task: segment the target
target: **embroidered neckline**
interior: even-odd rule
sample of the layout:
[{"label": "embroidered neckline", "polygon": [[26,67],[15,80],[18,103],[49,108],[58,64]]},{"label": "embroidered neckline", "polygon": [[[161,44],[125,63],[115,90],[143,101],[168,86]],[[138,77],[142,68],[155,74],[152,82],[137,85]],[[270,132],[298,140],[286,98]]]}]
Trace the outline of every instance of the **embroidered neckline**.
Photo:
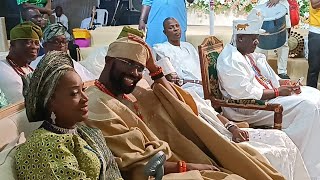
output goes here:
[{"label": "embroidered neckline", "polygon": [[250,54],[246,55],[250,61],[249,63],[246,58],[245,58],[247,62],[248,62],[255,73],[255,77],[258,82],[263,86],[264,86],[265,89],[269,89],[271,88],[267,85],[269,84],[273,90],[274,88],[274,87],[271,81],[264,76],[262,75],[260,70],[256,65],[254,61],[252,56]]},{"label": "embroidered neckline", "polygon": [[[123,94],[121,98],[128,101],[133,104],[133,106],[135,110],[135,114],[142,120],[143,120],[143,117],[140,110],[139,109],[137,102],[136,100],[135,102],[130,99],[126,94]],[[97,80],[95,80],[95,85],[98,89],[106,94],[107,94],[113,97],[114,98],[116,98],[116,96],[107,89],[102,83]]]}]

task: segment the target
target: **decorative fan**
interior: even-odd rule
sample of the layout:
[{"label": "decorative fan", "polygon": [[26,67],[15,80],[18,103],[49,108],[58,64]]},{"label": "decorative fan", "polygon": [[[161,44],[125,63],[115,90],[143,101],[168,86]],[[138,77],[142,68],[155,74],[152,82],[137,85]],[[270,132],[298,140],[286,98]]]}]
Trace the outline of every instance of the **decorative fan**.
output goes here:
[{"label": "decorative fan", "polygon": [[304,39],[302,35],[296,32],[292,31],[291,30],[290,36],[288,40],[289,52],[289,57],[293,58],[298,57],[303,57],[304,43]]}]

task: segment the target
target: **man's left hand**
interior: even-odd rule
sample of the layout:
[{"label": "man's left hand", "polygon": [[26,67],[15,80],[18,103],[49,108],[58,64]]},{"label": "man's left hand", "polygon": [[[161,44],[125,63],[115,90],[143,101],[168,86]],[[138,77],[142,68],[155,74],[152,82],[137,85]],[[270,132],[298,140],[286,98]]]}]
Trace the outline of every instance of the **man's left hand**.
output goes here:
[{"label": "man's left hand", "polygon": [[275,6],[279,3],[280,0],[269,0],[267,3],[267,7],[270,7],[268,8]]}]

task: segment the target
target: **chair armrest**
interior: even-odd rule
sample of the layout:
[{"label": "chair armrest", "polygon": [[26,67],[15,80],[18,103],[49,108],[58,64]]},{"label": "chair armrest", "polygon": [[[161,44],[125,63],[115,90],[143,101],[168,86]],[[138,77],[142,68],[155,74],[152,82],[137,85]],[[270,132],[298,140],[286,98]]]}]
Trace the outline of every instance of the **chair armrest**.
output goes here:
[{"label": "chair armrest", "polygon": [[267,103],[265,105],[249,104],[245,104],[231,103],[227,101],[229,100],[221,100],[213,98],[209,99],[211,100],[213,106],[218,107],[216,106],[235,108],[250,109],[259,110],[272,111],[275,113],[274,116],[274,129],[281,129],[282,127],[282,116],[283,108],[281,104],[277,104]]},{"label": "chair armrest", "polygon": [[282,112],[283,110],[282,105],[278,104],[267,103],[263,105],[253,104],[246,104],[232,103],[227,101],[229,100],[210,99],[212,103],[214,106],[218,106],[234,108],[252,109],[259,110],[273,111]]}]

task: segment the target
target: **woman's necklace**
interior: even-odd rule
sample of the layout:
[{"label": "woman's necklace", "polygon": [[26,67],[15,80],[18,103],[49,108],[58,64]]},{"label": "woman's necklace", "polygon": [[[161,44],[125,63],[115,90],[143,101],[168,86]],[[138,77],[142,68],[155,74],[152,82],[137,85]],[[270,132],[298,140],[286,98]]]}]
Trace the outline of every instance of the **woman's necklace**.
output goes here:
[{"label": "woman's necklace", "polygon": [[72,129],[63,128],[53,124],[45,120],[44,120],[43,124],[39,127],[42,128],[43,128],[51,132],[58,134],[78,134],[77,131],[77,127],[76,127]]},{"label": "woman's necklace", "polygon": [[[136,112],[136,114],[142,121],[143,119],[143,117],[140,111],[136,100],[134,103],[128,96],[124,94],[122,97],[122,99],[124,99],[132,103],[134,108]],[[95,83],[94,83],[97,88],[106,94],[107,94],[113,97],[114,98],[116,98],[116,96],[109,91],[102,83],[97,80],[96,79]]]},{"label": "woman's necklace", "polygon": [[[23,69],[14,62],[7,56],[6,59],[9,64],[19,76],[25,76],[26,74]],[[34,71],[33,68],[28,65],[27,64],[27,69],[28,67],[31,72]]]},{"label": "woman's necklace", "polygon": [[273,90],[274,88],[274,87],[271,81],[262,75],[260,70],[256,65],[254,61],[252,56],[249,54],[250,55],[246,55],[250,61],[250,63],[248,64],[250,64],[252,68],[255,73],[255,77],[258,82],[263,86],[266,88],[264,89],[269,89],[271,88],[267,85],[269,84]]}]

